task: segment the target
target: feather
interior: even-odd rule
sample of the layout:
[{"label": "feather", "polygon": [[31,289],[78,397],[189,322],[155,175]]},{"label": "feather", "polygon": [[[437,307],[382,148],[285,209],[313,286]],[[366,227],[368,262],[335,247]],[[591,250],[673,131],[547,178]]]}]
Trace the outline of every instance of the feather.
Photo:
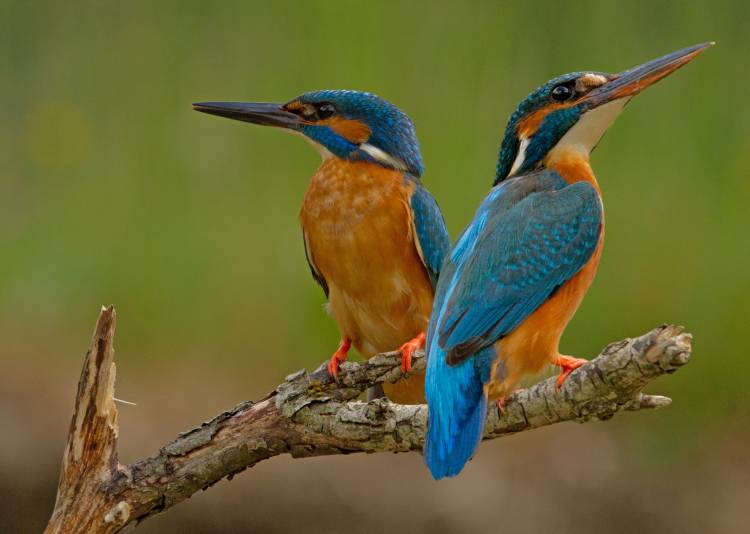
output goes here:
[{"label": "feather", "polygon": [[545,170],[504,181],[492,189],[445,262],[438,284],[427,340],[428,360],[426,386],[428,409],[428,429],[425,447],[425,460],[435,478],[457,475],[473,455],[481,439],[487,406],[487,385],[491,380],[502,380],[505,375],[505,365],[492,366],[507,356],[496,352],[497,342],[514,331],[587,263],[596,250],[601,232],[602,212],[597,191],[592,184],[585,182],[569,184],[555,171]]}]

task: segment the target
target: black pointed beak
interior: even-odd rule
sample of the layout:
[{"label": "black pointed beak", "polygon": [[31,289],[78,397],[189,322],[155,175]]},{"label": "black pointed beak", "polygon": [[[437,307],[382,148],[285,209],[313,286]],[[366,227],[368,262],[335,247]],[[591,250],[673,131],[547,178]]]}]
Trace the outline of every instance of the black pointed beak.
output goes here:
[{"label": "black pointed beak", "polygon": [[611,101],[636,95],[655,83],[669,75],[692,60],[703,51],[714,44],[714,42],[708,42],[689,47],[650,61],[612,76],[610,80],[590,92],[584,99],[588,107],[593,108]]},{"label": "black pointed beak", "polygon": [[193,104],[193,109],[205,113],[266,126],[272,126],[290,129],[296,129],[302,122],[299,116],[286,110],[281,104],[265,103],[223,102],[201,102]]}]

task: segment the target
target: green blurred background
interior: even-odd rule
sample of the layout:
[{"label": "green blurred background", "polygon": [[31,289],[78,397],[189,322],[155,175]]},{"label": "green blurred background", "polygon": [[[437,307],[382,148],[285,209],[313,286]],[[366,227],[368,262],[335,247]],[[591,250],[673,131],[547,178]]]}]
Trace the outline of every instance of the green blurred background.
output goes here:
[{"label": "green blurred background", "polygon": [[113,302],[119,311],[117,396],[139,404],[121,407],[121,461],[129,462],[151,453],[172,437],[242,400],[262,396],[290,372],[319,364],[337,345],[337,333],[305,264],[297,215],[306,184],[319,162],[319,155],[294,136],[191,112],[190,102],[202,100],[286,100],[314,88],[349,88],[373,91],[399,105],[415,120],[427,167],[424,181],[440,202],[454,238],[467,222],[491,183],[500,136],[509,113],[529,91],[552,76],[577,69],[616,71],[691,44],[714,39],[718,44],[693,63],[632,102],[591,158],[604,192],[608,236],[598,277],[563,340],[563,352],[591,357],[610,341],[640,334],[665,321],[683,324],[696,335],[694,360],[686,369],[650,389],[674,397],[673,406],[659,412],[625,415],[612,422],[560,426],[486,444],[459,479],[437,484],[430,479],[417,454],[270,460],[140,526],[142,532],[380,532],[384,531],[441,532],[741,532],[750,498],[747,330],[749,326],[750,124],[748,57],[750,10],[742,0],[723,2],[467,2],[444,7],[435,2],[2,2],[0,10],[0,532],[38,532],[49,517],[81,359],[100,305]]}]

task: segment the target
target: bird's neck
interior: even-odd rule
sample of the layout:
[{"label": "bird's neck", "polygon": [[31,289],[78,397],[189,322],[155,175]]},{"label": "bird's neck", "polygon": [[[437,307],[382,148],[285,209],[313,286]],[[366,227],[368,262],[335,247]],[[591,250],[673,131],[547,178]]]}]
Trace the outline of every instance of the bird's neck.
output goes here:
[{"label": "bird's neck", "polygon": [[328,190],[332,188],[337,189],[344,189],[350,191],[360,189],[364,191],[368,189],[368,185],[375,181],[383,181],[398,184],[404,182],[404,175],[402,171],[388,168],[371,161],[363,160],[358,161],[339,158],[334,156],[323,161],[321,165],[313,176],[310,187],[314,189]]},{"label": "bird's neck", "polygon": [[350,173],[359,173],[376,172],[381,170],[386,171],[394,171],[390,169],[370,160],[358,159],[360,160],[341,158],[334,155],[324,159],[315,174],[322,172],[327,173],[333,172],[339,172],[343,174]]},{"label": "bird's neck", "polygon": [[552,151],[547,157],[544,162],[544,167],[557,172],[564,180],[570,184],[582,181],[592,184],[601,196],[601,190],[589,162],[589,158],[588,153],[582,153],[578,151],[566,150],[564,151]]}]

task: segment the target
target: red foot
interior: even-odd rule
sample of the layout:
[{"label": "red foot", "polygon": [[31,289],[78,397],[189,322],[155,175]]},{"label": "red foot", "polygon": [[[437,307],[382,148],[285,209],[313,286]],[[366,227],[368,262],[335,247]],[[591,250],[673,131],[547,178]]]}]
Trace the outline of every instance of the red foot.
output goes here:
[{"label": "red foot", "polygon": [[570,374],[576,369],[589,362],[588,360],[561,355],[553,361],[554,365],[561,367],[561,372],[556,381],[556,388],[559,390],[564,382]]},{"label": "red foot", "polygon": [[402,361],[401,367],[403,372],[409,372],[412,367],[412,355],[414,351],[425,347],[426,337],[425,333],[423,331],[411,340],[403,344],[398,351],[401,353]]},{"label": "red foot", "polygon": [[505,416],[506,410],[506,406],[508,398],[512,395],[521,390],[519,389],[514,389],[510,394],[500,397],[495,401],[498,409],[501,414]]},{"label": "red foot", "polygon": [[340,341],[339,346],[330,359],[327,366],[329,374],[335,378],[337,377],[340,363],[347,360],[348,352],[351,346],[351,341],[349,338],[345,338]]},{"label": "red foot", "polygon": [[506,411],[507,396],[502,396],[504,397],[501,397],[496,400],[496,404],[499,411],[502,415],[505,415]]}]

